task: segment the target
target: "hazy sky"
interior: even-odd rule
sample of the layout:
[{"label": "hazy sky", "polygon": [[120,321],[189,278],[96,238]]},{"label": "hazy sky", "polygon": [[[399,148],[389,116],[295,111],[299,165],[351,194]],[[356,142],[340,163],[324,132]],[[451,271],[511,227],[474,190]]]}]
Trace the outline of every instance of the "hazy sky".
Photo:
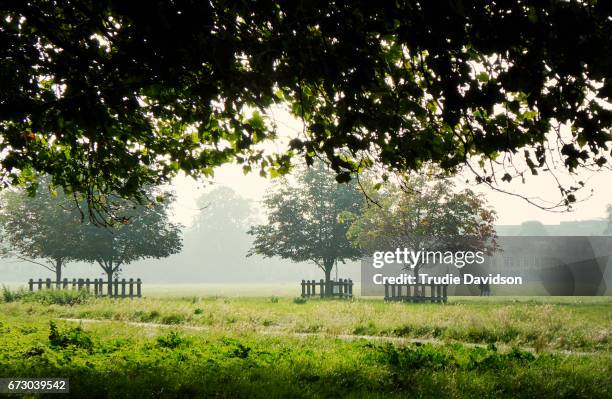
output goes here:
[{"label": "hazy sky", "polygon": [[[607,170],[599,172],[583,172],[577,177],[586,183],[585,189],[581,190],[578,198],[589,197],[582,202],[575,204],[573,211],[560,213],[542,210],[526,202],[522,199],[494,191],[487,187],[464,183],[467,177],[472,181],[474,176],[470,173],[457,177],[458,186],[470,188],[485,195],[488,201],[498,212],[498,224],[519,224],[527,220],[539,220],[546,224],[557,224],[562,221],[593,219],[606,217],[606,205],[612,203],[612,171]],[[206,190],[212,190],[215,185],[225,185],[233,189],[245,197],[258,201],[270,185],[270,180],[261,177],[255,172],[245,176],[238,165],[226,165],[216,170],[212,185],[181,176],[177,177],[172,184],[178,196],[175,211],[175,218],[187,226],[198,211],[195,200]],[[559,201],[560,195],[553,177],[546,172],[538,176],[527,176],[524,185],[518,178],[509,183],[501,183],[504,190],[517,192],[530,197],[551,201]],[[302,128],[301,122],[293,118],[283,109],[275,108],[269,115],[276,124],[280,139],[273,143],[266,143],[265,148],[272,151],[284,149],[289,138],[299,136]],[[564,175],[561,169],[558,174]]]}]

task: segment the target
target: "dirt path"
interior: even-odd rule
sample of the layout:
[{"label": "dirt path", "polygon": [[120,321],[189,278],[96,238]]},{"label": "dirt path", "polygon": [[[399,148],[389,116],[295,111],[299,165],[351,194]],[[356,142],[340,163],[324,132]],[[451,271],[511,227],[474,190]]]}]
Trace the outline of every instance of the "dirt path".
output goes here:
[{"label": "dirt path", "polygon": [[[310,337],[333,338],[347,341],[364,340],[379,342],[387,342],[399,344],[409,344],[418,343],[423,344],[442,345],[450,343],[459,343],[467,347],[487,347],[487,345],[457,341],[445,341],[437,339],[424,339],[399,337],[343,334],[309,333],[278,331],[268,329],[256,331],[257,334],[272,336],[306,338]],[[165,324],[104,319],[56,318],[60,320],[82,324],[111,323],[121,323],[126,325],[150,329],[179,329],[191,331],[199,331],[203,332],[211,330],[207,327],[181,324]],[[563,355],[580,356],[591,356],[603,353],[601,352],[586,352],[563,350],[548,350],[543,353]],[[500,351],[505,352],[511,350],[512,346],[504,344],[495,344]],[[518,347],[522,350],[534,353],[538,353],[535,348],[527,347]]]}]

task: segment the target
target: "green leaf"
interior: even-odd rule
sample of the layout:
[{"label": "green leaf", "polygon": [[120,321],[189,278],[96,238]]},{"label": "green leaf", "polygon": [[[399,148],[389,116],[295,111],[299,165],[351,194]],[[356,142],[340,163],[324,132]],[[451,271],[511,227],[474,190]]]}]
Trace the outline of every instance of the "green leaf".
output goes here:
[{"label": "green leaf", "polygon": [[476,76],[477,80],[484,83],[487,83],[490,79],[489,75],[485,72],[484,71],[479,73]]}]

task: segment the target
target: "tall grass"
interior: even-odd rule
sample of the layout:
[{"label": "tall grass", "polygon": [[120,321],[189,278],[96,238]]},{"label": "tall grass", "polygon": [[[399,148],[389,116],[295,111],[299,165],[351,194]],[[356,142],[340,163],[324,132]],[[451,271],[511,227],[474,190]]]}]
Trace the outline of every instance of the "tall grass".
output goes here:
[{"label": "tall grass", "polygon": [[5,303],[9,303],[18,301],[39,303],[47,305],[53,304],[62,305],[74,305],[87,303],[94,296],[85,290],[56,290],[50,289],[35,291],[28,291],[21,288],[13,290],[6,286],[2,286],[2,301]]}]

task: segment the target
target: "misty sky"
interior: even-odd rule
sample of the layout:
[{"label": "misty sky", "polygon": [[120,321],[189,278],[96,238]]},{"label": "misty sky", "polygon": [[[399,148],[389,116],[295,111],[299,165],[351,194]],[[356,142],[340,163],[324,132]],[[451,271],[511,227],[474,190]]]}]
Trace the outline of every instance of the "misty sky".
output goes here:
[{"label": "misty sky", "polygon": [[[542,210],[517,197],[494,191],[488,187],[465,183],[466,178],[473,182],[473,175],[469,171],[455,179],[459,187],[468,187],[484,194],[498,213],[498,224],[519,224],[527,220],[539,220],[545,224],[557,224],[562,221],[569,221],[591,219],[600,219],[606,217],[606,204],[612,204],[612,171],[606,170],[598,172],[582,172],[574,179],[584,181],[587,186],[576,195],[582,202],[575,204],[572,212],[554,212]],[[270,185],[270,180],[260,177],[256,171],[245,176],[238,165],[226,165],[215,170],[215,178],[211,181],[216,185],[225,185],[233,189],[245,197],[258,201]],[[187,226],[198,211],[195,201],[204,191],[213,189],[210,184],[196,181],[190,178],[180,176],[174,180],[173,187],[179,197],[175,209],[175,218]],[[554,179],[548,172],[538,176],[527,175],[524,185],[518,178],[509,183],[502,183],[501,187],[505,190],[520,193],[534,199],[540,203],[544,201],[557,201],[561,198]],[[276,124],[280,140],[265,144],[265,150],[282,151],[289,139],[301,135],[302,124],[281,108],[276,108],[268,115]],[[562,182],[567,183],[569,176],[561,165],[556,173]]]}]

